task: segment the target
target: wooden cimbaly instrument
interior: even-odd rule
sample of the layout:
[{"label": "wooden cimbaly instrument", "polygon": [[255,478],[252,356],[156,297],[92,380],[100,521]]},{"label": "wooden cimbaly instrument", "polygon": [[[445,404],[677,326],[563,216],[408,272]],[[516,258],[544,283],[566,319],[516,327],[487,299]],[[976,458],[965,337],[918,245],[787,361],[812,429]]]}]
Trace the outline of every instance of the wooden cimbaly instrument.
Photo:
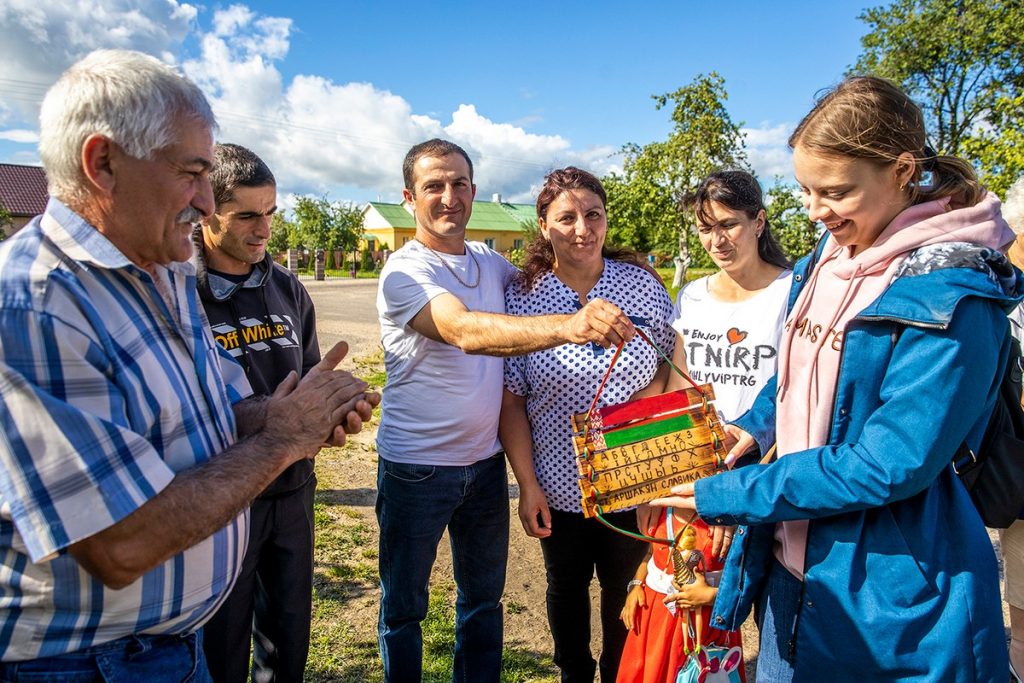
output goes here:
[{"label": "wooden cimbaly instrument", "polygon": [[[584,514],[589,518],[670,495],[671,487],[714,474],[722,469],[727,450],[724,445],[725,435],[717,411],[713,408],[714,392],[710,384],[698,386],[683,372],[673,365],[673,370],[689,380],[693,387],[599,408],[595,407],[604,384],[599,389],[589,411],[572,416],[573,438]],[[610,364],[606,380],[618,357],[618,351]]]}]

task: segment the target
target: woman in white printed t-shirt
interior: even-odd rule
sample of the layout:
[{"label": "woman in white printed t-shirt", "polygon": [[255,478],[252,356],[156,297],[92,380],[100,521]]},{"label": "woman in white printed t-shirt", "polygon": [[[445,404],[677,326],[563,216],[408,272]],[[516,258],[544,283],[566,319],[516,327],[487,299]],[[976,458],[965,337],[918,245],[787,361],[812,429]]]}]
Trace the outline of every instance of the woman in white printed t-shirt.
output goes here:
[{"label": "woman in white printed t-shirt", "polygon": [[[697,191],[694,202],[699,240],[721,271],[685,285],[678,294],[672,324],[678,334],[673,355],[674,364],[687,370],[697,384],[712,383],[722,421],[731,421],[747,410],[765,383],[774,376],[792,276],[791,266],[771,233],[766,216],[760,187],[754,176],[742,171],[719,171],[706,178]],[[672,680],[693,649],[681,627],[682,610],[698,609],[708,619],[715,599],[718,571],[709,571],[687,587],[671,583],[671,566],[664,565],[650,552],[636,569],[621,617],[630,629],[617,683]],[[688,523],[697,531],[697,546],[711,552],[709,567],[718,568],[731,543],[732,529],[710,526],[694,516],[680,518],[671,508],[650,508],[644,505],[637,510],[638,525],[646,535],[664,538],[673,524]],[[739,633],[710,629],[703,636],[701,647],[713,642],[731,647],[740,644]],[[666,392],[689,387],[689,383],[675,373],[669,373]]]},{"label": "woman in white printed t-shirt", "polygon": [[[724,421],[732,421],[748,409],[762,387],[775,374],[779,341],[783,327],[792,274],[791,265],[770,231],[758,180],[745,171],[719,171],[706,178],[697,191],[694,204],[700,242],[720,271],[687,284],[678,292],[673,325],[682,338],[676,345],[673,360],[681,367],[687,367],[695,382],[713,384],[718,409]],[[681,389],[689,384],[673,372],[669,379],[667,390]]]}]

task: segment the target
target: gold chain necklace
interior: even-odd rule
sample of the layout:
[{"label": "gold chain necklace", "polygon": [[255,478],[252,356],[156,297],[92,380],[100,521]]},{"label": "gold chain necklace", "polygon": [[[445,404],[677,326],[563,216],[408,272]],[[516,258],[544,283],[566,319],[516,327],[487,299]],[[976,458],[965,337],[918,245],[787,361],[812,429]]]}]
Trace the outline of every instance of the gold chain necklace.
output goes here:
[{"label": "gold chain necklace", "polygon": [[416,241],[433,254],[461,285],[469,289],[476,288],[480,283],[482,275],[482,270],[474,254],[468,246],[469,245],[464,243],[464,250],[469,256],[473,264],[476,265],[478,278],[476,282],[472,284],[465,282],[441,254],[418,239]]}]

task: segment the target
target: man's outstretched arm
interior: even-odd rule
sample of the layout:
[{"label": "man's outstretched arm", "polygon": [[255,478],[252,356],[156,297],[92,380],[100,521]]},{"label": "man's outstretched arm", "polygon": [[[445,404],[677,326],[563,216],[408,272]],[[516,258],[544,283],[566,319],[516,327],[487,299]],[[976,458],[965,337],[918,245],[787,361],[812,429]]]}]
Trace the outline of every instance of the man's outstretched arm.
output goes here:
[{"label": "man's outstretched arm", "polygon": [[409,322],[413,329],[429,338],[458,347],[466,353],[499,356],[514,356],[570,343],[583,344],[594,342],[604,347],[614,346],[633,337],[635,331],[632,322],[617,306],[601,299],[592,300],[577,313],[534,316],[519,316],[471,311],[453,294],[442,294],[430,300]]}]

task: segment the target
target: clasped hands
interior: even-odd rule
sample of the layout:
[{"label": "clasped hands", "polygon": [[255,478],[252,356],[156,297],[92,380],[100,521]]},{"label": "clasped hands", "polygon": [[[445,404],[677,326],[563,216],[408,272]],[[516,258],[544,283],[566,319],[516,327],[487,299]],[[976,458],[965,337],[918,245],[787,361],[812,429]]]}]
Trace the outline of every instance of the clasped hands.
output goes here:
[{"label": "clasped hands", "polygon": [[380,393],[367,391],[368,384],[351,373],[335,369],[348,353],[348,344],[342,341],[330,349],[323,357],[302,379],[293,371],[280,383],[268,401],[265,428],[283,441],[283,445],[298,447],[304,457],[311,457],[324,445],[340,446],[345,443],[346,434],[359,433],[363,423],[371,418],[373,408],[381,402]]}]

